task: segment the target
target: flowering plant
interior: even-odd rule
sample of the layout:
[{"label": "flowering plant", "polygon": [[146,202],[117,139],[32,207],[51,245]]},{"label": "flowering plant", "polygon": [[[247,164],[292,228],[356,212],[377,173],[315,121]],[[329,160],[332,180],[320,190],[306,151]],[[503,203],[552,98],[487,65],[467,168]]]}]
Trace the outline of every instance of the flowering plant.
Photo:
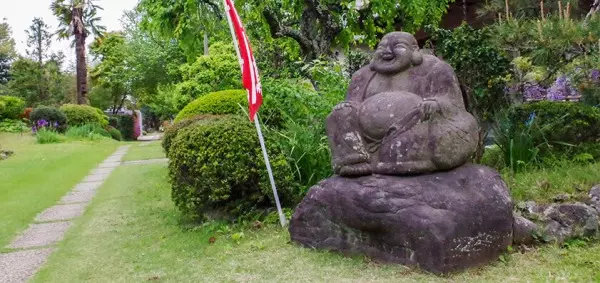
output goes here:
[{"label": "flowering plant", "polygon": [[58,129],[60,125],[59,124],[58,122],[50,122],[44,119],[40,119],[32,125],[32,132],[35,133],[40,130],[42,129],[46,129],[54,131]]}]

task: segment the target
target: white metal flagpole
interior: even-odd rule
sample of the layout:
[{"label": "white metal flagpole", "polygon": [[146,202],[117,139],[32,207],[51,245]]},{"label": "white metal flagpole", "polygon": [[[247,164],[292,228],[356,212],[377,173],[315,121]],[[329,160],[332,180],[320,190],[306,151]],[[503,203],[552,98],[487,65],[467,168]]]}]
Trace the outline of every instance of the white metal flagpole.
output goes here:
[{"label": "white metal flagpole", "polygon": [[263,135],[262,133],[260,124],[258,120],[258,115],[255,115],[254,120],[258,135],[262,150],[264,159],[267,169],[275,200],[279,215],[281,226],[285,227],[286,223],[286,219],[281,207],[277,190],[273,175],[265,144]]},{"label": "white metal flagpole", "polygon": [[[275,201],[279,216],[281,226],[284,227],[286,226],[286,219],[281,206],[276,186],[274,179],[273,174],[265,144],[260,124],[258,120],[258,116],[259,115],[255,114],[254,119],[255,125],[259,139],[266,167],[268,172],[270,184],[271,184],[274,196]],[[240,65],[241,71],[243,74],[243,64],[251,64],[251,62],[244,62],[244,61],[241,55],[239,45],[237,41],[234,27],[229,13],[229,6],[227,0],[223,0],[227,19],[229,24],[232,37]],[[252,70],[253,66],[250,66],[251,71]],[[250,99],[250,92],[248,97]]]}]

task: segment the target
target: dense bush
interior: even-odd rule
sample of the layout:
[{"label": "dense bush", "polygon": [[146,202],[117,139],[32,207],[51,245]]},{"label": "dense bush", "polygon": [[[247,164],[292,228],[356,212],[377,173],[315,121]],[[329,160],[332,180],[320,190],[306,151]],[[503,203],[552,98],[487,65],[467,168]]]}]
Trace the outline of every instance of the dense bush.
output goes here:
[{"label": "dense bush", "polygon": [[30,115],[30,120],[34,126],[40,121],[45,121],[54,126],[56,124],[57,130],[62,131],[66,129],[67,125],[67,118],[65,114],[60,110],[56,108],[52,107],[44,106],[39,106],[32,111]]},{"label": "dense bush", "polygon": [[247,104],[247,92],[244,90],[225,90],[223,91],[215,92],[207,94],[193,101],[184,107],[175,118],[175,123],[191,117],[204,114],[220,115],[240,113]]},{"label": "dense bush", "polygon": [[210,46],[209,55],[199,56],[195,62],[183,65],[180,69],[182,76],[182,82],[176,85],[176,91],[182,96],[186,96],[192,99],[196,98],[204,94],[225,89],[234,89],[242,87],[240,80],[241,77],[239,63],[234,51],[233,46],[230,42],[216,42]]},{"label": "dense bush", "polygon": [[108,132],[113,139],[118,141],[122,141],[123,139],[121,132],[119,130],[112,126],[108,126],[107,129]]},{"label": "dense bush", "polygon": [[118,129],[122,136],[123,140],[133,140],[134,138],[134,120],[132,116],[128,115],[120,115],[114,117],[116,120],[116,128]]},{"label": "dense bush", "polygon": [[67,117],[67,123],[71,126],[82,126],[88,124],[97,124],[103,126],[108,125],[108,118],[101,110],[87,105],[65,104],[60,107]]},{"label": "dense bush", "polygon": [[[541,102],[524,104],[513,108],[510,114],[510,119],[516,124],[523,125],[533,119],[545,130],[542,133],[544,138],[550,142],[559,142],[575,144],[594,141],[600,139],[600,109],[596,107],[590,106],[582,103],[541,101]],[[539,139],[534,142],[541,142]]]},{"label": "dense bush", "polygon": [[587,157],[591,160],[600,158],[600,152],[595,145],[600,138],[600,109],[582,103],[541,101],[543,102],[529,103],[514,107],[496,118],[494,131],[496,142],[502,152],[503,159],[502,163],[515,172],[530,166],[537,166],[541,167],[552,166],[567,160],[571,160],[579,162]]},{"label": "dense bush", "polygon": [[[172,198],[179,209],[191,215],[202,217],[209,211],[218,211],[233,216],[240,216],[265,207],[272,207],[272,192],[263,160],[260,146],[254,127],[246,118],[234,116],[224,116],[215,118],[198,120],[179,130],[171,145],[167,156],[170,160],[169,171],[172,187]],[[293,184],[293,178],[290,167],[277,144],[268,139],[267,144],[280,196],[284,205],[294,204],[300,199],[301,195]]]},{"label": "dense bush", "polygon": [[330,112],[335,104],[344,100],[341,98],[336,102],[327,100],[324,96],[318,94],[309,83],[304,83],[291,80],[278,80],[265,78],[262,85],[264,95],[264,104],[260,112],[261,119],[266,124],[275,128],[282,128],[287,121],[291,121],[305,125],[309,125],[315,123],[324,123],[325,118]]},{"label": "dense bush", "polygon": [[210,119],[217,117],[213,115],[199,115],[194,117],[177,122],[170,126],[166,128],[163,137],[162,141],[162,145],[164,152],[168,155],[170,147],[178,132],[182,129],[199,120]]},{"label": "dense bush", "polygon": [[12,96],[0,96],[0,119],[18,119],[23,112],[25,108],[25,102],[20,98]]},{"label": "dense bush", "polygon": [[0,132],[19,133],[23,132],[29,129],[27,125],[27,124],[20,120],[10,120],[7,119],[0,121]]},{"label": "dense bush", "polygon": [[109,116],[108,119],[108,126],[110,126],[116,128],[117,128],[118,124],[118,119],[114,116]]}]

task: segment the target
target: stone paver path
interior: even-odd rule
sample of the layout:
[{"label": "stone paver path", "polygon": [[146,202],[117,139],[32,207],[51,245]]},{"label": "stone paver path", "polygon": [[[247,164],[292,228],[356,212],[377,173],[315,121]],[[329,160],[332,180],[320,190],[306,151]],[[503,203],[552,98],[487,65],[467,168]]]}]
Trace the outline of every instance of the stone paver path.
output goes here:
[{"label": "stone paver path", "polygon": [[73,223],[69,221],[82,215],[86,207],[95,195],[97,190],[119,164],[130,146],[122,146],[112,155],[105,160],[78,184],[54,206],[45,210],[36,217],[30,227],[14,239],[6,248],[18,250],[8,253],[0,254],[0,282],[25,282],[34,275],[45,262],[53,250],[51,246],[63,239],[65,233]]},{"label": "stone paver path", "polygon": [[167,158],[163,158],[159,159],[153,159],[141,160],[127,161],[123,162],[123,165],[127,165],[144,164],[148,164],[161,163],[165,163],[169,161],[169,159]]}]

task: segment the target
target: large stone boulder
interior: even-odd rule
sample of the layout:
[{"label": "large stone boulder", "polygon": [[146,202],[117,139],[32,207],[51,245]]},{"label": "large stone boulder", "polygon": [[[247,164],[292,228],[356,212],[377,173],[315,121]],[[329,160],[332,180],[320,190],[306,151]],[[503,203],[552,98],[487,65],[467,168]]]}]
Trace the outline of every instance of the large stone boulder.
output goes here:
[{"label": "large stone boulder", "polygon": [[434,273],[446,273],[484,264],[497,259],[512,242],[513,222],[512,203],[506,186],[498,173],[487,167],[476,165],[465,165],[454,170],[424,175],[403,177],[374,175],[357,178],[332,177],[313,187],[294,213],[289,228],[292,240],[308,247],[340,251],[347,254],[362,254],[385,261],[417,266]]},{"label": "large stone boulder", "polygon": [[598,233],[599,228],[597,211],[593,208],[582,203],[576,203],[572,204],[553,204],[544,210],[542,219],[544,228],[544,233],[549,240],[561,243],[570,239],[588,237],[596,237]]}]

